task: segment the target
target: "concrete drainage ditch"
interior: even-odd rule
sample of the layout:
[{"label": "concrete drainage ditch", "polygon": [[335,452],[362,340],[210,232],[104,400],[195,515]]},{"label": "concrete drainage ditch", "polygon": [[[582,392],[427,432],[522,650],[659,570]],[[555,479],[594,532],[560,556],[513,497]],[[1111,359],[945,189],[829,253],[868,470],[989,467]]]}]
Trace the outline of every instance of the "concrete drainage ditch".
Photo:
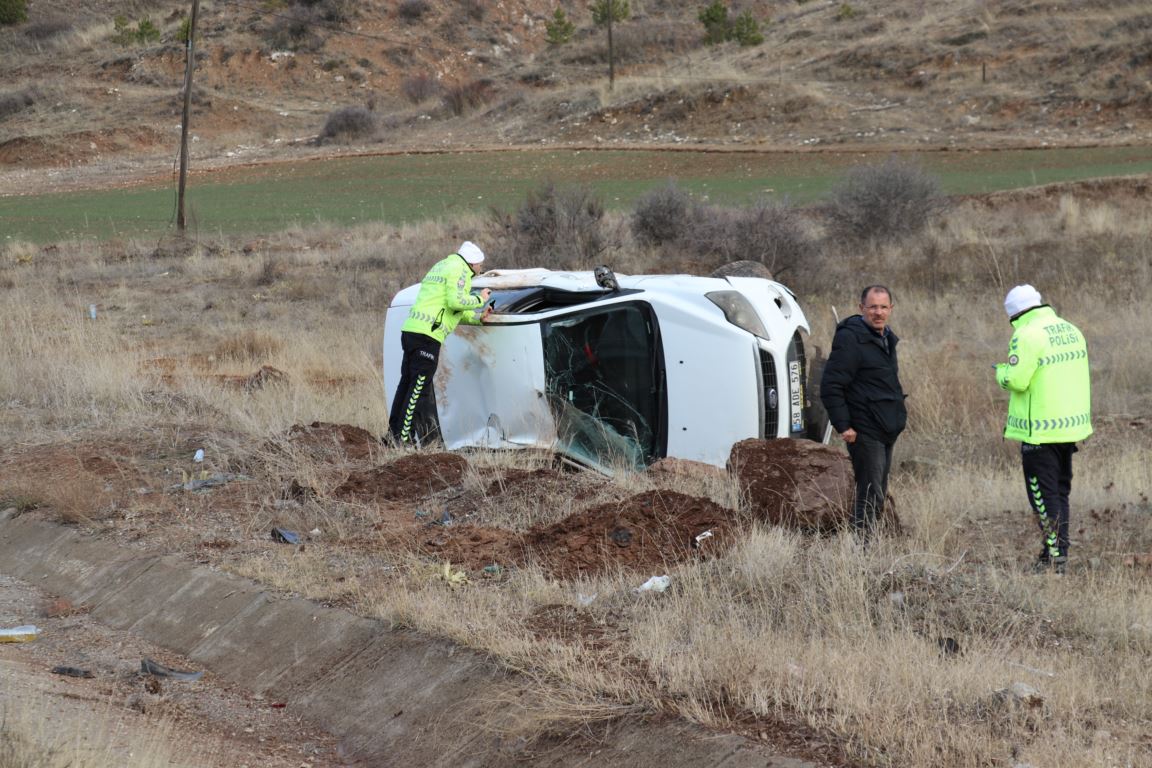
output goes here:
[{"label": "concrete drainage ditch", "polygon": [[534,694],[522,678],[459,646],[299,599],[278,599],[253,582],[168,557],[142,553],[81,535],[73,529],[20,517],[0,521],[0,571],[86,607],[94,620],[118,630],[125,630],[181,654],[223,678],[250,691],[292,703],[293,710],[342,739],[346,751],[370,765],[503,766],[516,762],[559,767],[602,765],[669,768],[675,766],[742,768],[815,768],[813,763],[776,755],[755,742],[734,735],[714,734],[674,718],[619,720],[551,745],[541,753],[521,754],[522,744],[493,734],[516,732],[517,720],[531,716]]}]

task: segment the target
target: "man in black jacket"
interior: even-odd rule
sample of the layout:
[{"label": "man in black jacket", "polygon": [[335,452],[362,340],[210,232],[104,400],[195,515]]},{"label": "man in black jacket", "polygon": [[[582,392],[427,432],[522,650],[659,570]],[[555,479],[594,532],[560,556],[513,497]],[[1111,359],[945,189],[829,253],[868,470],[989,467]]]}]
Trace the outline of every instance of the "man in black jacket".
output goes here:
[{"label": "man in black jacket", "polygon": [[889,289],[881,285],[871,285],[862,291],[858,314],[844,320],[838,325],[821,381],[820,395],[831,423],[847,444],[855,476],[855,495],[852,524],[854,530],[863,541],[867,540],[885,502],[894,443],[906,424],[905,396],[898,377],[897,344],[899,340],[887,325],[895,302]]}]

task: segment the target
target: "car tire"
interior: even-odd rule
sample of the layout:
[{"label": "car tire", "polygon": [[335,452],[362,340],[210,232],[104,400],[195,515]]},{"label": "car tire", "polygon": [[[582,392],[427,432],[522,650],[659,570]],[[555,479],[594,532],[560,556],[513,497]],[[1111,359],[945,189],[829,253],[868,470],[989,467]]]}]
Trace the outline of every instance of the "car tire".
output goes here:
[{"label": "car tire", "polygon": [[807,366],[807,380],[805,384],[805,404],[804,408],[805,426],[805,438],[823,443],[829,421],[827,413],[820,398],[820,384],[827,359],[819,345],[813,345],[808,353]]}]

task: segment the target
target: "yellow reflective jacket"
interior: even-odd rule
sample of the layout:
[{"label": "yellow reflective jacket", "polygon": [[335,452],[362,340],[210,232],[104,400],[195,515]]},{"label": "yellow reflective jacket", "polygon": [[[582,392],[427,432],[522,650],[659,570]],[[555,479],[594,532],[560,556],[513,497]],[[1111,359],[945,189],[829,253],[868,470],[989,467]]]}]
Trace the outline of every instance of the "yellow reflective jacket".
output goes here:
[{"label": "yellow reflective jacket", "polygon": [[996,380],[1000,387],[1010,392],[1008,415],[1004,434],[1006,438],[1034,444],[1066,443],[1079,441],[1091,435],[1090,376],[1086,342],[1080,330],[1058,316],[1051,307],[1044,305],[1023,313],[1013,321],[1015,332],[1010,342],[1009,361],[996,365]]},{"label": "yellow reflective jacket", "polygon": [[431,337],[442,343],[460,322],[471,325],[479,325],[480,321],[474,312],[483,305],[482,298],[471,294],[472,269],[460,255],[454,253],[434,265],[423,279],[416,299],[402,327],[402,331],[420,333]]}]

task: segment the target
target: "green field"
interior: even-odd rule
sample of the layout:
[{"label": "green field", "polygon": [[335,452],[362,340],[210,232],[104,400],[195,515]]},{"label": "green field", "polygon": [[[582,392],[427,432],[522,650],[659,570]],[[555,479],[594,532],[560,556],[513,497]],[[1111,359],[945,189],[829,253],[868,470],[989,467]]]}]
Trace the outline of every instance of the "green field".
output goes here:
[{"label": "green field", "polygon": [[[590,184],[609,208],[627,208],[643,193],[671,179],[700,198],[722,204],[744,204],[764,195],[801,204],[820,200],[852,165],[881,161],[885,155],[854,152],[753,153],[749,152],[527,150],[523,151],[398,155],[310,160],[192,174],[187,184],[186,209],[190,229],[202,235],[269,232],[289,226],[326,222],[349,225],[370,221],[401,223],[518,206],[527,191],[548,180],[561,184]],[[34,190],[9,190],[0,200],[0,230],[7,241],[47,242],[75,238],[156,237],[175,230],[175,181],[168,185],[37,195]],[[937,178],[949,194],[979,193],[1055,182],[1152,172],[1152,147],[931,152],[913,155]]]}]

